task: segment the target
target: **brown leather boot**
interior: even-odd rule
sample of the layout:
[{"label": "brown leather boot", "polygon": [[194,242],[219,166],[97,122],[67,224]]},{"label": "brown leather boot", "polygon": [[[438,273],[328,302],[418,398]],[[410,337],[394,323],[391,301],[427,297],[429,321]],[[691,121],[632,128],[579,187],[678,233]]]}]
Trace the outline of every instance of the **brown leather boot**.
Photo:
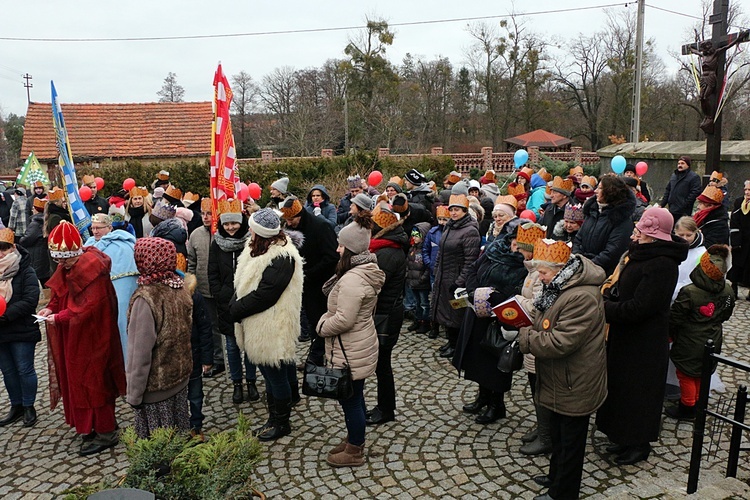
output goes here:
[{"label": "brown leather boot", "polygon": [[344,440],[331,450],[330,451],[328,455],[329,458],[333,455],[343,452],[345,448],[348,443],[348,435]]},{"label": "brown leather boot", "polygon": [[356,446],[349,443],[346,443],[343,451],[338,453],[329,455],[327,459],[328,464],[335,467],[356,467],[364,465],[365,461],[364,454],[364,445],[360,446]]}]

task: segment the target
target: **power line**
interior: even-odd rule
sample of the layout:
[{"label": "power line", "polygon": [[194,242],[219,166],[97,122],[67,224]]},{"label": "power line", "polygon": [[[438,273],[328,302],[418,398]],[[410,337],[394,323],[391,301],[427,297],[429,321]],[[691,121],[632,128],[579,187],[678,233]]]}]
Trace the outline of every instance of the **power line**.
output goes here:
[{"label": "power line", "polygon": [[647,7],[669,13],[702,21],[704,19],[701,17],[692,15],[660,7],[655,6],[650,4],[646,4]]},{"label": "power line", "polygon": [[[365,25],[351,26],[302,29],[256,32],[218,34],[151,37],[92,38],[35,38],[13,37],[0,37],[0,41],[46,42],[125,42],[186,40],[264,36],[344,31],[367,28]],[[397,27],[462,22],[508,18],[515,16],[522,17],[601,9],[613,7],[628,7],[628,2],[623,3],[615,3],[592,6],[570,8],[489,16],[482,16],[419,21],[396,23],[388,23],[389,27]]]}]

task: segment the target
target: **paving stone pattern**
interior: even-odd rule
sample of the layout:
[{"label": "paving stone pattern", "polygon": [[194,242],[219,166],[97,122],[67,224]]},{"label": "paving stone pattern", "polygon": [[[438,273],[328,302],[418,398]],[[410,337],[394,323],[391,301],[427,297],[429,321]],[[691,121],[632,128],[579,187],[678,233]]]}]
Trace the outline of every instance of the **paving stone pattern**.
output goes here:
[{"label": "paving stone pattern", "polygon": [[[333,469],[325,463],[326,453],[346,436],[342,411],[335,401],[304,397],[292,414],[292,435],[270,444],[254,478],[258,488],[270,498],[470,498],[531,499],[542,491],[530,478],[547,472],[548,457],[524,457],[518,450],[521,445],[520,437],[532,427],[535,419],[525,372],[517,372],[507,403],[508,417],[486,427],[473,423],[473,416],[461,413],[462,404],[475,398],[476,386],[460,378],[448,362],[435,355],[443,340],[429,340],[426,336],[404,331],[393,353],[398,395],[397,421],[367,430],[367,465],[356,469]],[[80,440],[65,424],[61,407],[50,412],[45,342],[37,348],[36,367],[40,379],[38,400],[39,422],[29,430],[18,423],[0,429],[0,447],[3,457],[0,469],[0,499],[53,499],[69,486],[121,478],[128,467],[123,445],[89,458],[77,456]],[[583,479],[582,498],[685,498],[693,424],[664,419],[661,437],[647,462],[625,467],[614,466],[604,449],[608,443],[604,435],[591,429]],[[729,431],[726,426],[713,440],[714,453],[703,461],[699,492],[689,498],[750,498],[748,454],[741,455],[738,480],[724,479]],[[231,404],[232,386],[226,374],[205,381],[206,435],[234,427],[239,410],[261,425],[268,417],[262,402]],[[750,324],[750,302],[740,300],[733,317],[725,326],[725,355],[750,362],[748,331]],[[746,374],[724,367],[719,370],[729,392],[714,396],[715,401],[726,400],[740,384],[749,384]],[[132,424],[132,410],[121,400],[116,410],[121,428]],[[366,383],[367,402],[375,405],[375,376]],[[7,393],[0,387],[0,413],[8,409]],[[263,393],[262,378],[258,372],[259,388]]]}]

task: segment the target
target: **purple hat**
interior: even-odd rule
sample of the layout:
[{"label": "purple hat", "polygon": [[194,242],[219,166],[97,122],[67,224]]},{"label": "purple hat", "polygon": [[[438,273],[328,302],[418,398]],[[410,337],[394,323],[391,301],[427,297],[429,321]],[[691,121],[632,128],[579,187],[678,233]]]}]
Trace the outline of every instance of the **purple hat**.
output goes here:
[{"label": "purple hat", "polygon": [[635,226],[641,233],[659,240],[672,241],[671,231],[674,223],[674,219],[671,213],[666,209],[659,207],[651,207],[644,212],[640,220]]}]

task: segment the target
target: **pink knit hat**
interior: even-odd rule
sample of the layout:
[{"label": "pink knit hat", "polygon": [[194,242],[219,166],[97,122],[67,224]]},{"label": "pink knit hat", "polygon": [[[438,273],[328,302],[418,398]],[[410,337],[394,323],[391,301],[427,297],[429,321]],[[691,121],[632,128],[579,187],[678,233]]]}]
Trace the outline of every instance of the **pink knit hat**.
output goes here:
[{"label": "pink knit hat", "polygon": [[640,220],[635,226],[641,233],[659,240],[672,241],[671,233],[674,223],[674,219],[671,213],[666,209],[659,207],[651,207],[644,212]]}]

